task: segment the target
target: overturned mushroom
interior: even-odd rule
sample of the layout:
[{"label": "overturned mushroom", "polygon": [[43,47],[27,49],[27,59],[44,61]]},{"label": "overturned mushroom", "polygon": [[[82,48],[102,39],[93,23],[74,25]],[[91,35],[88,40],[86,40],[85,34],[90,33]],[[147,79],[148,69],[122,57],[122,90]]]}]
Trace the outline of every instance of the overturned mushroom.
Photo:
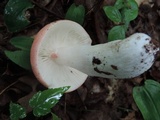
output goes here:
[{"label": "overturned mushroom", "polygon": [[66,20],[62,20],[60,21],[54,22],[47,25],[43,28],[40,31],[36,36],[31,49],[31,63],[34,74],[41,83],[50,88],[53,88],[65,86],[71,86],[69,91],[73,91],[83,84],[86,79],[88,75],[91,76],[95,76],[107,78],[118,78],[116,79],[125,78],[130,78],[135,77],[141,74],[149,69],[152,65],[154,61],[156,52],[158,51],[158,48],[151,42],[151,38],[147,35],[142,33],[136,33],[127,38],[123,40],[119,40],[103,44],[100,44],[91,46],[91,40],[89,36],[85,30],[78,24],[74,22]]}]

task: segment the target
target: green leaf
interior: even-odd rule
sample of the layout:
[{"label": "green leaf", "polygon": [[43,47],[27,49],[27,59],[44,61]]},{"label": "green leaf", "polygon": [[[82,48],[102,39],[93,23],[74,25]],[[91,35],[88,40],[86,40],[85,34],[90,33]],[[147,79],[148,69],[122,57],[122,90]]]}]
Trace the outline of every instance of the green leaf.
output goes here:
[{"label": "green leaf", "polygon": [[64,93],[66,91],[70,88],[68,87],[60,87],[62,88],[49,89],[42,92],[41,91],[37,93],[30,99],[29,104],[33,109],[33,114],[38,117],[41,116],[45,115],[51,112],[51,108],[57,103]]},{"label": "green leaf", "polygon": [[138,15],[138,6],[136,2],[134,1],[136,0],[127,0],[127,2],[125,4],[126,7],[122,9],[123,22],[125,23],[127,20],[129,22],[135,19]]},{"label": "green leaf", "polygon": [[34,39],[29,37],[23,36],[19,37],[16,37],[11,39],[10,43],[14,46],[18,48],[19,50],[14,51],[10,51],[6,50],[5,53],[8,58],[15,63],[25,69],[30,70],[31,70],[30,59],[30,51],[33,40]]},{"label": "green leaf", "polygon": [[143,116],[144,120],[160,120],[160,84],[157,82],[153,80],[146,80],[144,86],[136,87],[134,87],[133,92],[133,96],[135,101]]},{"label": "green leaf", "polygon": [[29,0],[9,0],[6,6],[5,5],[4,16],[4,20],[7,27],[10,32],[15,32],[19,31],[23,29],[30,23],[26,17],[26,10],[30,8],[33,8],[34,7]]},{"label": "green leaf", "polygon": [[53,113],[52,112],[52,116],[53,120],[61,120],[61,118],[60,118],[56,115]]},{"label": "green leaf", "polygon": [[111,20],[116,23],[120,23],[122,19],[121,14],[118,9],[118,8],[111,6],[106,6],[102,8],[104,9],[102,10],[104,10],[107,17]]},{"label": "green leaf", "polygon": [[83,5],[76,6],[74,2],[69,8],[66,14],[65,19],[71,20],[76,22],[82,25],[84,21],[85,15],[85,9]]},{"label": "green leaf", "polygon": [[24,108],[18,104],[12,103],[11,101],[10,106],[10,119],[13,120],[18,120],[26,117],[26,112]]},{"label": "green leaf", "polygon": [[108,41],[119,40],[120,39],[124,39],[125,37],[125,30],[124,26],[116,26],[114,27],[109,31],[108,36]]},{"label": "green leaf", "polygon": [[116,0],[115,4],[113,5],[118,9],[120,9],[124,7],[124,2],[126,1],[122,0]]}]

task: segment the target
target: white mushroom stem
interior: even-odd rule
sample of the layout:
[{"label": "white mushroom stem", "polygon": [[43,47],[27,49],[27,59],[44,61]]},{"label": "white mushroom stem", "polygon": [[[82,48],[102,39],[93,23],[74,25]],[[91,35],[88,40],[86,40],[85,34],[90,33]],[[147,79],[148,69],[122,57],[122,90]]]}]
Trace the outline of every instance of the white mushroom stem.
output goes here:
[{"label": "white mushroom stem", "polygon": [[151,43],[151,39],[148,35],[140,33],[137,33],[129,37],[124,40],[119,40],[111,42],[105,44],[101,44],[92,46],[86,45],[79,45],[74,46],[57,48],[51,55],[52,60],[61,65],[65,66],[69,66],[78,70],[90,76],[95,76],[107,78],[128,78],[135,77],[141,74],[149,69],[152,65],[154,61],[156,52],[158,51],[158,47],[157,49],[156,46]]}]

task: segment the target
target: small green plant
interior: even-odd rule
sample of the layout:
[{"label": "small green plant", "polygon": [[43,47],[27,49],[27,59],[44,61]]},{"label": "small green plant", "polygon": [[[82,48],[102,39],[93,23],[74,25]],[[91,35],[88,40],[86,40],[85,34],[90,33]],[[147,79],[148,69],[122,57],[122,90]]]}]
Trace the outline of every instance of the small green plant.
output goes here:
[{"label": "small green plant", "polygon": [[[13,33],[16,32],[20,31],[26,27],[30,22],[27,17],[26,14],[27,10],[34,7],[34,5],[30,2],[32,1],[26,0],[9,0],[6,5],[4,11],[4,21],[8,30]],[[18,50],[13,51],[5,50],[5,54],[9,59],[23,68],[29,70],[31,70],[30,59],[30,50],[33,40],[33,38],[26,36],[18,36],[11,38],[10,43]]]},{"label": "small green plant", "polygon": [[137,17],[138,13],[138,6],[136,2],[134,1],[136,0],[117,0],[115,4],[113,5],[115,6],[104,6],[103,9],[106,15],[110,20],[114,22],[115,26],[109,31],[108,36],[108,40],[110,41],[119,39],[123,39],[125,38],[125,34],[128,28],[129,23]]},{"label": "small green plant", "polygon": [[[48,114],[51,113],[53,120],[60,120],[60,118],[53,113],[51,112],[51,108],[55,106],[63,95],[69,88],[68,86],[66,87],[62,87],[53,89],[49,89],[44,91],[40,91],[35,94],[30,100],[29,102],[29,106],[33,109],[33,114],[37,117],[43,116]],[[27,19],[26,12],[29,8],[33,8],[35,6],[28,0],[9,0],[6,6],[5,7],[4,15],[4,19],[6,26],[10,32],[18,32],[25,28],[28,24],[29,26],[30,21]],[[16,49],[15,51],[11,51],[7,50],[4,51],[6,56],[12,61],[21,67],[28,70],[31,70],[30,57],[30,51],[33,40],[33,38],[32,37],[24,36],[18,36],[11,39],[10,42]],[[10,119],[13,120],[17,120],[25,118],[27,115],[25,108],[18,104],[11,102],[10,105]]]},{"label": "small green plant", "polygon": [[26,112],[25,107],[24,109],[21,105],[17,104],[11,102],[10,105],[10,119],[13,120],[18,120],[26,117]]},{"label": "small green plant", "polygon": [[26,11],[29,9],[34,7],[34,5],[28,0],[9,0],[6,6],[5,5],[4,16],[5,23],[7,27],[10,32],[17,32],[25,28],[30,22],[27,17]]},{"label": "small green plant", "polygon": [[73,3],[69,8],[65,16],[65,19],[71,20],[76,22],[82,25],[84,21],[85,15],[85,9],[83,5],[78,5],[78,6],[74,4],[76,3]]},{"label": "small green plant", "polygon": [[[39,117],[46,115],[50,113],[52,114],[53,120],[60,120],[60,118],[58,118],[55,114],[51,112],[51,108],[52,108],[58,103],[60,99],[63,95],[69,88],[67,85],[66,87],[62,87],[53,89],[49,89],[44,91],[40,91],[38,92],[29,100],[29,104],[30,106],[33,110],[33,112],[34,116]],[[11,102],[10,105],[10,119],[13,120],[18,120],[26,117],[26,113],[25,108],[24,109],[21,105],[17,104]]]},{"label": "small green plant", "polygon": [[160,83],[157,82],[153,80],[146,80],[143,86],[138,86],[134,87],[133,92],[133,97],[135,101],[143,116],[144,120],[160,120]]},{"label": "small green plant", "polygon": [[5,53],[6,56],[15,63],[22,67],[23,68],[29,70],[31,70],[30,59],[30,51],[33,40],[33,38],[25,36],[18,36],[20,37],[15,37],[10,40],[10,42],[13,46],[17,48],[18,49],[14,51],[10,51],[6,50]]}]

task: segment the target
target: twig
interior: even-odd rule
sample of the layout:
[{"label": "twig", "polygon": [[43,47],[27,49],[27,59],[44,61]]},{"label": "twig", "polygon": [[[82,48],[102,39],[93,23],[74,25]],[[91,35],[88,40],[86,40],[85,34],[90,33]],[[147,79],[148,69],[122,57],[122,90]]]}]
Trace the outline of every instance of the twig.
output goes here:
[{"label": "twig", "polygon": [[38,4],[33,0],[31,0],[31,2],[41,9],[47,12],[56,16],[61,19],[63,19],[63,17],[56,13],[47,9],[44,7]]},{"label": "twig", "polygon": [[9,88],[14,85],[18,82],[18,80],[14,82],[1,91],[0,94],[1,95]]}]

